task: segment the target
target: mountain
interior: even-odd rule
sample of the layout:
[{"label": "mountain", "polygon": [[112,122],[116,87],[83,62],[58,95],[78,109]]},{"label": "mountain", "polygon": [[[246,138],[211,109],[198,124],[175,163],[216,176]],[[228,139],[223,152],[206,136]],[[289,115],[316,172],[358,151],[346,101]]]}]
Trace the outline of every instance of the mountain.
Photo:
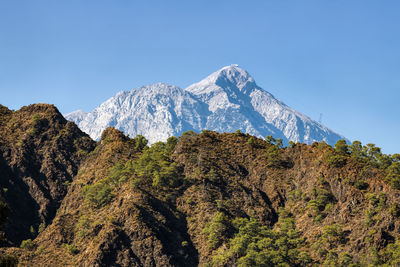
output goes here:
[{"label": "mountain", "polygon": [[65,119],[55,106],[46,104],[37,104],[24,107],[17,111],[11,111],[0,104],[0,199],[7,203],[8,216],[4,228],[5,232],[0,242],[6,241],[10,244],[19,245],[22,240],[32,238],[47,225],[52,221],[68,189],[68,185],[72,182],[72,178],[76,175],[81,162],[90,151],[94,149],[95,143],[88,135],[84,133],[73,123]]},{"label": "mountain", "polygon": [[[0,266],[28,266],[290,266],[397,266],[400,261],[400,168],[399,155],[383,155],[375,147],[356,145],[348,146],[342,141],[334,148],[322,142],[310,144],[293,144],[283,148],[269,141],[241,133],[219,133],[207,130],[199,134],[189,132],[178,138],[169,138],[166,143],[157,143],[149,147],[142,143],[140,138],[131,139],[118,130],[110,127],[103,132],[99,143],[87,142],[86,152],[77,157],[76,151],[84,150],[88,137],[83,134],[70,122],[68,128],[62,119],[50,120],[55,111],[45,115],[42,107],[32,107],[26,112],[17,111],[12,116],[6,115],[6,127],[0,128],[3,137],[12,140],[11,133],[20,131],[23,140],[21,164],[16,166],[13,161],[7,161],[13,174],[7,177],[9,185],[0,189],[0,198],[9,205],[10,215],[28,213],[27,209],[20,209],[30,198],[40,199],[60,190],[64,192],[55,206],[56,212],[36,233],[21,231],[22,245],[0,246]],[[53,163],[59,182],[51,175],[39,177],[20,174],[24,166],[46,170],[46,165],[35,167],[31,159],[47,164]],[[27,121],[22,126],[32,125],[31,119],[40,110],[41,120],[35,119],[35,132],[25,136],[25,127],[19,131],[20,121]],[[11,217],[7,219],[4,228],[6,232],[29,227],[32,222],[27,215],[24,221],[10,229]],[[54,183],[51,192],[41,191],[48,183]],[[12,158],[21,158],[17,151],[11,150]],[[68,159],[79,159],[71,168]],[[14,146],[8,140],[3,147]],[[47,151],[55,151],[48,158]],[[74,171],[66,174],[68,167]],[[49,120],[46,125],[41,119]],[[21,206],[10,205],[16,202]]]},{"label": "mountain", "polygon": [[260,137],[271,135],[277,138],[282,138],[285,144],[291,141],[310,144],[315,141],[325,140],[329,145],[344,137],[334,132],[304,115],[292,109],[258,86],[253,78],[244,70],[235,65],[229,65],[212,74],[201,81],[190,86],[184,90],[178,87],[161,83],[138,88],[129,92],[121,91],[91,112],[77,111],[64,115],[67,119],[74,122],[94,139],[99,140],[101,133],[106,127],[111,126],[121,130],[130,136],[143,135],[152,143],[159,141],[164,141],[170,136],[180,136],[184,131],[192,130],[199,132],[204,129],[214,130],[220,132],[233,132],[239,129],[244,132]]}]

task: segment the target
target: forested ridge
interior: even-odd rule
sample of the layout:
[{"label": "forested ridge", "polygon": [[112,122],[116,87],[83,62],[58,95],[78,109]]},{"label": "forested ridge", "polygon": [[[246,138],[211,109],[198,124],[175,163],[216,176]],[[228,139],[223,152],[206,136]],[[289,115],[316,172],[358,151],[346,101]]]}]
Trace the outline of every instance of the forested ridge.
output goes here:
[{"label": "forested ridge", "polygon": [[94,142],[73,123],[65,120],[53,105],[36,104],[13,111],[0,106],[0,221],[2,225],[1,266],[135,266],[400,266],[400,154],[386,155],[374,144],[364,145],[357,141],[349,145],[342,139],[333,147],[323,142],[317,142],[310,145],[290,142],[289,146],[283,148],[282,141],[271,136],[261,139],[237,131],[233,133],[219,133],[203,129],[202,133],[189,132],[149,146],[146,139],[141,135],[131,138],[113,128],[106,128],[99,142]]}]

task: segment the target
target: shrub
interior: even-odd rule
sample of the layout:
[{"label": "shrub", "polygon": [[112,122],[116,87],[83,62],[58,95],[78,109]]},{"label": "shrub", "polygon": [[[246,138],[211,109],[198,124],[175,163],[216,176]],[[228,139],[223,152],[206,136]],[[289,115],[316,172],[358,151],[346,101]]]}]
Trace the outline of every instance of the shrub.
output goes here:
[{"label": "shrub", "polygon": [[125,182],[133,175],[134,169],[134,165],[132,161],[128,160],[125,164],[119,163],[118,163],[111,168],[109,170],[109,175],[105,180],[104,178],[103,182],[108,184],[113,187],[117,187],[124,183]]},{"label": "shrub", "polygon": [[271,146],[267,147],[266,156],[267,167],[279,167],[281,166],[283,161],[282,160],[281,153],[280,149],[277,146],[273,145],[269,145]]},{"label": "shrub", "polygon": [[349,150],[348,146],[345,140],[338,140],[335,145],[335,149],[338,154],[343,155],[347,155]]},{"label": "shrub", "polygon": [[281,215],[286,218],[280,218],[278,222],[278,230],[273,230],[267,226],[263,226],[260,222],[253,218],[249,219],[245,218],[236,218],[233,222],[233,227],[237,233],[229,241],[226,247],[221,247],[213,257],[211,262],[215,265],[220,266],[231,265],[228,263],[236,262],[238,266],[296,266],[302,263],[307,264],[311,263],[311,257],[305,252],[300,253],[299,249],[304,243],[304,239],[300,238],[300,234],[295,228],[294,220],[290,217],[290,213],[281,210]]},{"label": "shrub", "polygon": [[34,248],[34,244],[32,240],[30,239],[26,239],[28,240],[23,240],[20,245],[20,248],[25,249],[32,250]]},{"label": "shrub", "polygon": [[106,205],[112,200],[113,196],[111,187],[107,184],[104,182],[100,181],[92,185],[87,185],[83,187],[82,191],[86,200],[94,207],[96,208],[100,208]]},{"label": "shrub", "polygon": [[175,187],[181,184],[183,177],[180,173],[178,168],[174,162],[169,158],[171,152],[172,152],[171,148],[174,141],[170,141],[171,143],[169,145],[162,142],[158,142],[152,145],[149,149],[145,150],[138,160],[134,164],[135,168],[135,172],[139,177],[152,179],[153,186],[158,186]]},{"label": "shrub", "polygon": [[143,149],[147,146],[148,142],[148,141],[144,136],[139,134],[140,135],[137,135],[134,139],[133,137],[134,145],[135,149],[138,151],[143,151]]},{"label": "shrub", "polygon": [[244,135],[241,131],[240,129],[239,129],[235,131],[235,135],[240,136],[244,136]]},{"label": "shrub", "polygon": [[214,168],[211,168],[209,172],[205,175],[205,178],[212,182],[216,183],[217,182],[221,179],[220,178],[218,174],[215,170]]},{"label": "shrub", "polygon": [[312,195],[313,199],[308,202],[307,208],[313,210],[318,213],[321,211],[325,210],[326,205],[329,203],[334,201],[334,199],[331,193],[325,189],[313,188],[312,193]]},{"label": "shrub", "polygon": [[64,246],[71,255],[75,255],[79,253],[79,249],[73,244],[64,244]]},{"label": "shrub", "polygon": [[256,146],[255,145],[255,139],[252,135],[247,141],[247,145],[248,144],[252,147]]},{"label": "shrub", "polygon": [[329,165],[337,168],[342,167],[346,164],[347,160],[346,156],[341,155],[337,155],[331,154],[326,157],[326,161]]},{"label": "shrub", "polygon": [[82,215],[79,219],[77,225],[76,223],[75,230],[77,231],[77,235],[80,237],[84,237],[88,235],[91,229],[91,222],[87,216],[86,215]]},{"label": "shrub", "polygon": [[203,129],[205,130],[202,130],[201,135],[209,137],[212,137],[212,131],[207,129]]},{"label": "shrub", "polygon": [[393,162],[391,166],[388,167],[387,172],[386,180],[388,181],[393,188],[398,189],[400,190],[400,162]]},{"label": "shrub", "polygon": [[296,143],[290,140],[289,143],[289,147],[293,148],[294,147],[296,146]]},{"label": "shrub", "polygon": [[395,218],[399,218],[400,216],[400,206],[397,204],[393,204],[389,209],[389,213]]},{"label": "shrub", "polygon": [[400,242],[398,239],[396,242],[388,245],[384,250],[382,254],[382,260],[387,264],[384,266],[400,266]]},{"label": "shrub", "polygon": [[207,238],[207,242],[210,249],[214,249],[218,248],[221,244],[222,240],[228,229],[229,221],[226,215],[222,212],[217,212],[213,217],[210,222],[207,223],[202,231],[202,234],[206,235]]},{"label": "shrub", "polygon": [[362,180],[358,180],[354,183],[354,187],[360,190],[366,190],[369,186],[370,185],[366,182]]},{"label": "shrub", "polygon": [[364,222],[366,226],[370,227],[371,226],[375,224],[375,220],[374,217],[377,213],[377,212],[374,208],[370,208],[365,211],[365,215],[366,217]]},{"label": "shrub", "polygon": [[185,132],[181,135],[180,139],[181,138],[186,137],[193,137],[198,135],[197,133],[192,130],[190,130]]}]

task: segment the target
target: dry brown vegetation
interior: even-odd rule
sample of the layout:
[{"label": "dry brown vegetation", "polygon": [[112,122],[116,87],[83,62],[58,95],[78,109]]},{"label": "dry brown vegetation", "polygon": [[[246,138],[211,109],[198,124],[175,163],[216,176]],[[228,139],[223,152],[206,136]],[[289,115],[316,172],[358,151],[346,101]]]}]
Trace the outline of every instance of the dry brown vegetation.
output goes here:
[{"label": "dry brown vegetation", "polygon": [[[40,198],[24,175],[15,176],[16,169],[36,170],[38,166],[49,171],[40,178],[48,184],[53,183],[46,196],[58,190],[56,212],[45,220],[45,224],[38,233],[22,232],[20,239],[7,239],[13,213],[19,213],[7,192],[0,192],[11,213],[4,226],[5,237],[8,241],[3,242],[2,255],[14,255],[22,266],[275,266],[311,266],[315,265],[334,266],[389,266],[399,264],[400,213],[399,192],[396,185],[398,156],[383,155],[372,146],[360,147],[356,144],[349,146],[339,142],[335,148],[323,143],[315,143],[311,145],[294,144],[282,149],[277,139],[262,140],[239,132],[222,134],[206,130],[199,134],[188,132],[178,138],[171,138],[165,143],[157,143],[148,148],[141,137],[130,139],[117,130],[108,128],[96,146],[72,124],[65,121],[54,107],[46,105],[35,105],[13,112],[1,106],[1,146],[3,155],[8,152],[10,156],[1,158],[0,166],[10,173],[1,177],[3,188],[11,189],[10,183],[16,179],[31,188],[28,192],[37,204],[36,215],[43,211]],[[56,153],[50,159],[58,159],[59,164],[52,166],[46,158],[48,151]],[[33,222],[22,221],[16,226],[29,229]],[[9,143],[12,138],[23,140],[21,145]],[[34,156],[37,166],[23,160]],[[25,133],[32,128],[38,129],[31,135]],[[27,240],[21,245],[14,240]]]}]

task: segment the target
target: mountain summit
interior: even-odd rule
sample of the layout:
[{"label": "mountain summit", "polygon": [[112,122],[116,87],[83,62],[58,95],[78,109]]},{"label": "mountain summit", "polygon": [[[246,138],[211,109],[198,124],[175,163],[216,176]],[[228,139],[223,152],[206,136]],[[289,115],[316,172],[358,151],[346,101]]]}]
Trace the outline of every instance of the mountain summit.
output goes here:
[{"label": "mountain summit", "polygon": [[310,143],[323,140],[332,145],[344,137],[334,132],[304,115],[292,109],[258,86],[250,74],[236,65],[229,65],[213,73],[201,81],[192,85],[185,89],[161,83],[137,88],[129,92],[121,91],[91,112],[76,111],[66,115],[66,118],[74,122],[94,139],[98,140],[106,127],[111,126],[121,130],[131,136],[142,134],[152,143],[159,141],[165,141],[168,137],[173,135],[177,136],[188,130],[200,131],[206,129],[222,132],[232,132],[238,129],[253,135],[261,137],[272,135],[277,138],[282,138],[285,144],[290,140],[297,142]]}]

